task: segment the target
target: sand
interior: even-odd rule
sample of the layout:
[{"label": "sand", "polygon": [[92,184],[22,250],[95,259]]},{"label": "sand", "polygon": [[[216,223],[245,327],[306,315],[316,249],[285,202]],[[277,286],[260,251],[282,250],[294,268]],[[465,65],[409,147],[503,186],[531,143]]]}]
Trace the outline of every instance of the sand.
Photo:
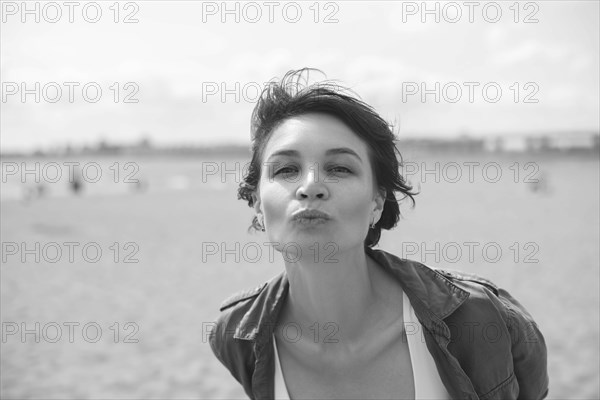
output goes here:
[{"label": "sand", "polygon": [[[245,398],[243,390],[212,354],[206,339],[207,326],[216,318],[220,302],[238,289],[254,287],[282,270],[282,259],[268,260],[267,248],[255,263],[248,257],[203,255],[209,243],[224,244],[230,248],[268,241],[264,234],[251,235],[246,232],[253,211],[236,198],[236,176],[201,178],[203,166],[220,159],[123,159],[119,162],[136,162],[149,188],[144,192],[136,192],[131,185],[105,182],[85,187],[81,196],[72,196],[65,185],[49,184],[46,196],[26,202],[20,200],[23,186],[13,181],[3,184],[1,235],[3,244],[25,242],[31,249],[37,242],[49,252],[37,262],[28,254],[25,262],[3,250],[1,273],[1,318],[3,323],[1,398],[85,399],[196,398],[210,399]],[[439,258],[420,252],[409,256],[435,267],[465,270],[486,276],[510,291],[533,315],[545,335],[549,350],[550,398],[599,398],[598,320],[599,298],[599,162],[597,157],[461,156],[408,155],[408,160],[446,163],[472,161],[500,163],[506,175],[516,160],[522,165],[533,160],[546,175],[548,190],[533,192],[530,185],[510,178],[491,183],[481,179],[451,183],[446,180],[422,182],[416,210],[405,209],[405,214],[396,230],[384,232],[379,248],[399,255],[416,247],[434,249],[436,242],[449,251]],[[465,254],[454,262],[449,243],[496,243],[504,253],[497,262],[489,262],[479,250],[472,260]],[[102,248],[102,255],[95,263],[85,259],[80,251],[75,251],[72,263],[65,254],[53,263],[50,242],[64,249],[67,241]],[[71,343],[68,333],[69,323],[75,331]],[[230,166],[246,160],[226,159]],[[98,160],[105,167],[115,160]],[[22,338],[21,327],[32,331]],[[63,334],[57,339],[57,325]],[[8,334],[18,326],[17,334]]]}]

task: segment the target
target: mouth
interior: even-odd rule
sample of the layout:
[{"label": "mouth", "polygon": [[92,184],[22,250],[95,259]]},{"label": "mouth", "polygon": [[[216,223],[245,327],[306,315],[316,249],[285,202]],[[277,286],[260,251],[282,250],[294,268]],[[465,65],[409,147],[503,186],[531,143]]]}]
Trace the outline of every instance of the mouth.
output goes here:
[{"label": "mouth", "polygon": [[327,213],[318,210],[304,209],[294,213],[292,217],[293,221],[303,224],[308,225],[313,225],[325,223],[331,219]]}]

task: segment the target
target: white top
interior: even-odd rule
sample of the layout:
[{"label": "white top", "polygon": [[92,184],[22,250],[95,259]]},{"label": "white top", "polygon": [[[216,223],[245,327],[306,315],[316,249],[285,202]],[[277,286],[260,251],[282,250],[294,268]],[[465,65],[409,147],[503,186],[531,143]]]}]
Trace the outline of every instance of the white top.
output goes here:
[{"label": "white top", "polygon": [[[449,400],[450,396],[446,390],[437,371],[434,360],[427,348],[424,338],[422,326],[415,315],[414,310],[407,296],[403,292],[403,315],[414,379],[415,399],[442,400]],[[275,399],[280,400],[290,400],[282,372],[275,337],[273,336],[274,349],[275,353],[275,374],[274,379]]]},{"label": "white top", "polygon": [[275,365],[274,388],[274,398],[277,400],[290,400],[290,399],[282,373],[280,362],[277,350],[277,346],[276,341],[273,334],[273,339],[275,354]]}]

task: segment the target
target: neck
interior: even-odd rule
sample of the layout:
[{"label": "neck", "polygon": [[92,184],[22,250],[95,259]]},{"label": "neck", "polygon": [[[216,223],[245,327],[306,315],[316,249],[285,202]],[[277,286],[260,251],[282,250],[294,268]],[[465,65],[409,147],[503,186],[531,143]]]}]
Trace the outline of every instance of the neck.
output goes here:
[{"label": "neck", "polygon": [[305,257],[294,263],[287,261],[285,266],[290,285],[286,306],[287,321],[299,324],[308,335],[319,333],[319,337],[326,336],[335,330],[335,337],[350,340],[361,335],[368,327],[367,317],[373,314],[375,305],[379,301],[376,280],[377,266],[366,254],[362,245],[335,254],[330,262],[314,262],[314,254]]}]

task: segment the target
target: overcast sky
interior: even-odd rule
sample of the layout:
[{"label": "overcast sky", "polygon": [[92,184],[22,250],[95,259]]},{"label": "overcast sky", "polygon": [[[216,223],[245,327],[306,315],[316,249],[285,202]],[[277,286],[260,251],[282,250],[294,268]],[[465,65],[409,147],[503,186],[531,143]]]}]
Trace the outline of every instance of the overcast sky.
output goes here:
[{"label": "overcast sky", "polygon": [[[112,2],[80,2],[72,11],[72,23],[65,3],[29,2],[31,13],[24,13],[20,2],[2,2],[1,49],[1,145],[3,151],[95,143],[100,138],[121,142],[134,142],[145,134],[158,144],[234,142],[250,143],[249,120],[259,86],[289,70],[314,66],[353,90],[399,128],[401,137],[512,134],[599,129],[599,1],[583,1],[493,2],[478,2],[471,8],[463,2],[427,2],[432,14],[425,14],[420,2],[282,2],[226,3],[230,13],[224,13],[222,2],[170,2],[154,1],[120,2],[118,16]],[[126,96],[138,103],[124,103]],[[423,100],[421,89],[430,90]],[[98,8],[102,14],[94,24]],[[23,99],[22,88],[30,90]],[[139,22],[123,23],[125,18]],[[96,96],[98,86],[103,94]]]}]

